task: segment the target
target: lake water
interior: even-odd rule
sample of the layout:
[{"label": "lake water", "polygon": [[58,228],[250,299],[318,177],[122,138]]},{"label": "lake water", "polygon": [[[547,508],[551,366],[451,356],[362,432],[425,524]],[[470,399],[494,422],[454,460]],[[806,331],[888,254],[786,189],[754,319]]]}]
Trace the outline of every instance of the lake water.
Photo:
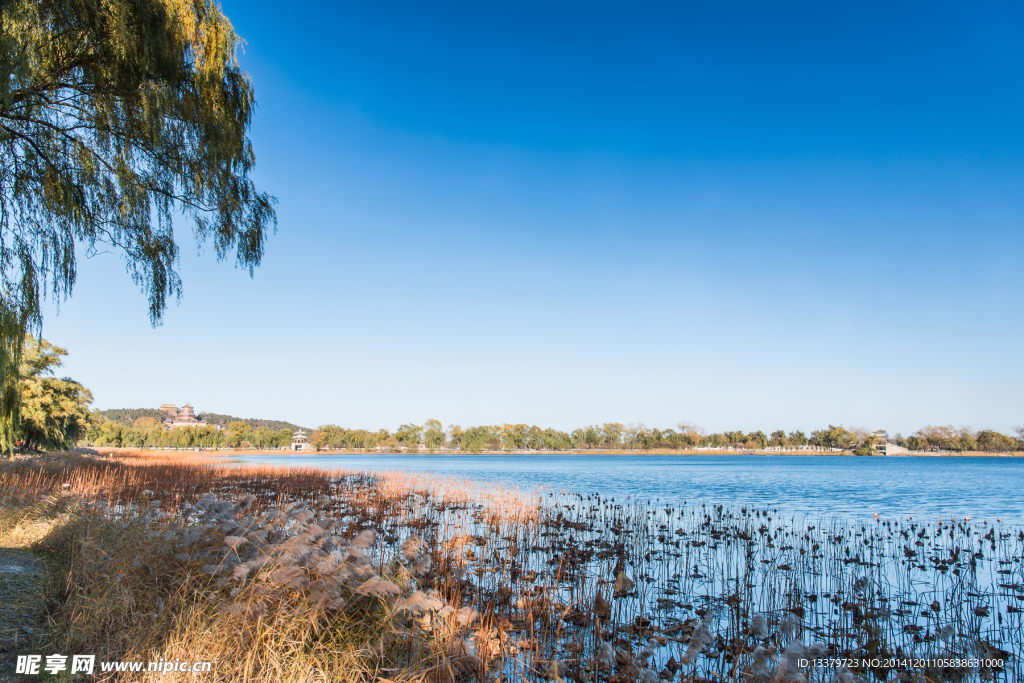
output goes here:
[{"label": "lake water", "polygon": [[875,513],[887,518],[944,519],[969,515],[973,521],[1001,519],[1003,523],[1024,525],[1024,458],[970,457],[887,457],[692,455],[591,455],[525,454],[491,455],[455,454],[412,455],[392,454],[281,454],[235,456],[243,462],[356,470],[425,472],[524,490],[554,489],[619,498],[632,497],[675,505],[682,503],[758,507],[814,516],[841,516],[852,519],[869,518]]}]

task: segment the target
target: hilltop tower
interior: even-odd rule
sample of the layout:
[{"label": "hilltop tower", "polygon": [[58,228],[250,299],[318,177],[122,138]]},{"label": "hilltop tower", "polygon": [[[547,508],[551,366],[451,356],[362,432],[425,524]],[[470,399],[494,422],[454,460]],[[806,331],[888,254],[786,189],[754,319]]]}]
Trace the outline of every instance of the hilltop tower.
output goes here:
[{"label": "hilltop tower", "polygon": [[200,420],[195,417],[194,410],[190,404],[187,403],[180,408],[174,416],[164,420],[164,425],[169,428],[188,427],[206,427],[208,423],[204,420]]}]

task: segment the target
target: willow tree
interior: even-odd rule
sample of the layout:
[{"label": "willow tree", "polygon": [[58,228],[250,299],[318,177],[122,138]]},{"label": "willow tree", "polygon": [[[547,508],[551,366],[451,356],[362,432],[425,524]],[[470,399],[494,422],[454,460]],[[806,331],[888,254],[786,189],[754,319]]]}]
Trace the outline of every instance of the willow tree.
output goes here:
[{"label": "willow tree", "polygon": [[53,371],[62,365],[62,357],[68,354],[66,350],[51,344],[45,340],[28,336],[24,342],[19,380],[21,423],[18,433],[26,448],[68,449],[87,433],[89,422],[88,406],[92,399],[91,393],[80,384],[69,378],[56,378]]},{"label": "willow tree", "polygon": [[189,222],[199,243],[210,240],[219,261],[234,254],[237,266],[251,270],[260,263],[268,228],[275,226],[274,199],[258,191],[248,176],[256,161],[247,134],[255,105],[252,85],[237,63],[238,37],[214,0],[0,0],[0,377],[0,445],[10,449],[18,420],[17,370],[25,331],[41,333],[40,298],[51,295],[58,303],[72,293],[78,256],[107,248],[121,254],[131,279],[148,297],[150,322],[157,325],[170,298],[182,296],[173,218]]}]

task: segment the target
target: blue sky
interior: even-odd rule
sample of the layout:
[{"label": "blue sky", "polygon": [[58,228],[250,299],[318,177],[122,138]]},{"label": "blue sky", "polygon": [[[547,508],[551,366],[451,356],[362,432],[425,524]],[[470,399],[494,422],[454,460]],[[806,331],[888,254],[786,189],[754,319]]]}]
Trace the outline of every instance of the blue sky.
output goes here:
[{"label": "blue sky", "polygon": [[44,336],[70,350],[65,371],[92,389],[98,407],[150,407],[169,402],[237,415],[376,428],[436,418],[447,424],[526,422],[561,428],[615,420],[667,427],[686,419],[713,429],[812,429],[832,423],[909,432],[929,422],[1006,430],[1024,422],[1022,340],[1024,177],[1024,13],[1019,4],[763,3],[330,3],[281,5],[228,0],[223,7],[247,45],[241,61],[255,84],[259,108],[252,130],[258,185],[278,198],[279,228],[254,279],[196,247],[186,223],[179,226],[185,296],[155,330],[116,253],[84,259],[74,296],[46,316]]}]

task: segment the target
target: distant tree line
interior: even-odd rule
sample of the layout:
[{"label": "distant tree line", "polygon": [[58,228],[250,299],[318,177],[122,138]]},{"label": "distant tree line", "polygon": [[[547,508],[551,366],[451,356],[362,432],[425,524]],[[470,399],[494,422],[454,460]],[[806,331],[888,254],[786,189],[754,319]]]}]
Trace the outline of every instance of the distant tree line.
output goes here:
[{"label": "distant tree line", "polygon": [[[709,434],[693,423],[680,422],[675,429],[649,428],[642,424],[607,423],[579,428],[569,432],[523,424],[507,424],[464,428],[451,423],[446,430],[439,421],[432,419],[422,425],[404,424],[393,433],[386,429],[374,431],[346,428],[331,424],[321,426],[310,435],[310,444],[318,449],[358,449],[388,451],[418,450],[421,444],[429,453],[441,449],[467,452],[533,450],[563,451],[574,450],[682,450],[702,448],[749,450],[765,450],[818,449],[830,451],[849,451],[863,455],[876,454],[877,438],[866,430],[833,425],[809,432],[777,430],[767,434],[762,431],[727,431]],[[927,426],[906,439],[897,434],[889,441],[910,450],[977,451],[1024,451],[1024,428],[1018,426],[1016,438],[989,429],[974,433],[968,428],[937,427]]]},{"label": "distant tree line", "polygon": [[[309,443],[318,450],[360,450],[390,452],[444,450],[475,453],[485,451],[580,451],[726,449],[745,451],[785,450],[817,450],[872,455],[879,444],[875,436],[866,430],[833,425],[806,433],[799,431],[728,431],[708,433],[694,423],[680,422],[675,429],[649,428],[642,424],[607,423],[579,428],[569,432],[523,424],[482,425],[465,428],[450,423],[445,429],[440,421],[432,419],[421,425],[406,423],[394,431],[350,429],[331,424],[321,426],[309,435]],[[96,446],[152,448],[210,448],[273,449],[290,447],[294,429],[273,429],[265,425],[255,425],[243,420],[233,420],[220,430],[213,427],[168,429],[155,418],[145,414],[126,425],[122,417],[129,411],[117,411],[121,420],[108,419],[109,411],[92,411],[83,442]],[[888,441],[912,451],[985,452],[1024,451],[1024,428],[1017,427],[1015,437],[988,429],[975,432],[969,429],[928,425],[906,438],[897,433]]]},{"label": "distant tree line", "polygon": [[145,417],[150,417],[161,423],[168,416],[158,409],[138,408],[127,408],[125,409],[118,409],[96,410],[92,412],[101,415],[109,421],[118,422],[126,426],[131,426],[138,418]]},{"label": "distant tree line", "polygon": [[[832,425],[806,433],[798,430],[708,432],[691,422],[679,422],[674,429],[649,428],[641,423],[607,423],[582,427],[568,432],[524,424],[481,425],[465,428],[431,419],[421,425],[407,422],[394,431],[350,429],[334,425],[323,425],[309,435],[309,444],[318,449],[342,449],[392,452],[442,449],[463,452],[502,451],[580,451],[726,449],[751,451],[805,449],[851,452],[864,455],[877,453],[876,435],[865,430]],[[53,376],[66,351],[42,339],[26,337],[18,371],[20,407],[14,431],[18,448],[56,450],[78,445],[148,448],[271,449],[290,448],[296,425],[276,420],[239,420],[230,416],[205,413],[209,426],[168,428],[163,424],[164,414],[155,409],[88,410],[92,397],[88,390],[70,378]],[[988,429],[981,430],[927,425],[906,438],[896,433],[888,441],[912,451],[983,452],[1024,451],[1024,427],[1015,427],[1015,436]]]},{"label": "distant tree line", "polygon": [[162,424],[168,416],[158,409],[135,408],[123,409],[94,410],[89,413],[87,430],[83,430],[81,444],[99,447],[157,448],[192,449],[196,448],[275,449],[290,447],[293,434],[300,427],[284,421],[255,419],[245,420],[232,416],[205,412],[196,416],[209,424],[205,427],[168,428]]},{"label": "distant tree line", "polygon": [[223,442],[223,435],[220,430],[210,427],[168,429],[156,417],[144,416],[137,418],[132,425],[127,425],[118,420],[109,420],[97,410],[90,414],[89,428],[83,444],[100,447],[169,448],[214,448]]},{"label": "distant tree line", "polygon": [[252,430],[256,430],[260,428],[266,428],[277,433],[283,430],[288,430],[291,432],[299,431],[300,427],[287,421],[251,418],[242,418],[229,415],[204,412],[199,417],[211,425],[218,425],[227,430],[232,423],[237,422],[248,424]]},{"label": "distant tree line", "polygon": [[265,426],[259,426],[254,429],[246,421],[232,421],[226,429],[218,429],[214,426],[168,428],[155,418],[150,416],[137,417],[130,426],[120,421],[107,419],[101,411],[93,411],[89,416],[89,426],[83,442],[98,447],[170,448],[200,448],[273,449],[290,447],[293,431],[288,429],[273,430]]},{"label": "distant tree line", "polygon": [[992,429],[987,429],[975,432],[966,427],[958,429],[951,426],[934,426],[928,425],[904,439],[898,433],[892,441],[913,451],[943,451],[966,452],[973,451],[996,452],[1024,451],[1024,427],[1015,427],[1015,436],[1006,435]]}]

